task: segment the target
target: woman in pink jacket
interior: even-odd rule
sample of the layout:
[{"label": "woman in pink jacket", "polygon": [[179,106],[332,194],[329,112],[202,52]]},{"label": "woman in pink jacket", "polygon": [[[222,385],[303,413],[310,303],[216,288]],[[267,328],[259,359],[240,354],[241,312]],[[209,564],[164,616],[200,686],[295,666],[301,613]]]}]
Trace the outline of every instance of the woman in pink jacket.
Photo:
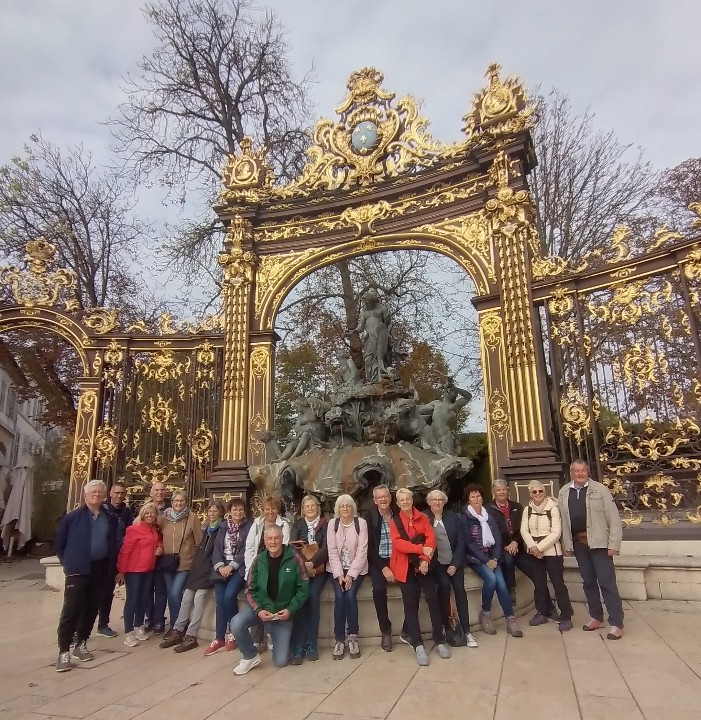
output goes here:
[{"label": "woman in pink jacket", "polygon": [[150,636],[144,626],[144,616],[148,605],[156,559],[163,552],[161,539],[158,529],[158,514],[154,504],[148,501],[142,507],[135,522],[127,530],[117,559],[118,580],[124,580],[126,591],[126,599],[124,609],[125,645],[132,647],[138,645],[138,641],[148,640]]},{"label": "woman in pink jacket", "polygon": [[334,513],[335,518],[328,525],[327,536],[328,558],[327,570],[332,574],[335,599],[334,608],[334,626],[335,644],[332,656],[335,661],[344,658],[347,632],[347,642],[350,658],[357,658],[361,656],[358,641],[358,616],[357,593],[368,570],[368,532],[366,520],[358,517],[356,502],[350,495],[340,495],[336,501]]}]

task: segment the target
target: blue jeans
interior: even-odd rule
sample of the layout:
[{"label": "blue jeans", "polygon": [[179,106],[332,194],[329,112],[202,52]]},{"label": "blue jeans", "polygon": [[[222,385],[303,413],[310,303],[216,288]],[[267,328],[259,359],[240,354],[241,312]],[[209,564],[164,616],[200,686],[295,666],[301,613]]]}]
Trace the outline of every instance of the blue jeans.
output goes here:
[{"label": "blue jeans", "polygon": [[250,631],[251,627],[262,627],[271,637],[273,645],[272,656],[274,666],[283,667],[287,665],[290,653],[290,645],[293,619],[283,621],[279,620],[266,622],[261,621],[254,613],[253,609],[248,604],[231,620],[231,629],[239,649],[244,659],[252,659],[258,654],[253,642]]},{"label": "blue jeans", "polygon": [[228,582],[218,582],[214,584],[216,607],[216,617],[215,624],[216,640],[225,641],[225,635],[228,630],[230,622],[238,612],[238,603],[237,598],[240,591],[245,585],[245,579],[238,571],[234,571],[229,577]]},{"label": "blue jeans", "polygon": [[495,591],[500,605],[505,617],[512,617],[514,613],[510,596],[500,565],[493,571],[484,564],[470,565],[471,569],[483,580],[482,597],[482,603],[481,607],[483,612],[490,612],[492,601]]},{"label": "blue jeans", "polygon": [[310,578],[309,583],[309,597],[295,615],[293,620],[292,647],[306,647],[310,645],[316,646],[317,642],[320,614],[320,599],[323,588],[329,576],[326,571]]},{"label": "blue jeans", "polygon": [[346,638],[346,630],[349,635],[354,634],[358,634],[359,630],[357,594],[365,576],[360,574],[357,579],[354,579],[350,589],[345,591],[340,586],[338,579],[333,578],[332,583],[334,594],[334,634],[336,642],[344,642]]},{"label": "blue jeans", "polygon": [[[188,575],[188,571],[179,571],[172,572],[164,571],[163,576],[165,582],[169,615],[169,624],[172,629],[178,617],[181,603]],[[161,613],[156,616],[160,617]]]},{"label": "blue jeans", "polygon": [[153,579],[153,572],[126,572],[124,576],[126,594],[126,598],[124,608],[124,627],[125,633],[129,633],[133,631],[135,627],[141,627],[144,623],[144,617],[150,601],[150,595]]}]

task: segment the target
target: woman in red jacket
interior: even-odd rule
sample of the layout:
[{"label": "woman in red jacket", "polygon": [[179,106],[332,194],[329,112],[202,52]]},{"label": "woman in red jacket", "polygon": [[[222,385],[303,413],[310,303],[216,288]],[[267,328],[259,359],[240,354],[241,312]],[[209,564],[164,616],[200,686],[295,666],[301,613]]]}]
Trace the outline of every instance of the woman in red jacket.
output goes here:
[{"label": "woman in red jacket", "polygon": [[132,647],[137,646],[139,640],[147,640],[151,636],[144,628],[144,615],[147,610],[152,583],[153,572],[157,556],[163,552],[158,526],[158,515],[154,503],[148,502],[143,505],[134,524],[127,528],[124,540],[117,559],[118,579],[123,579],[126,587],[126,599],[124,609],[125,645]]},{"label": "woman in red jacket", "polygon": [[435,557],[436,544],[434,532],[426,515],[417,511],[413,506],[413,492],[405,488],[399,488],[396,493],[396,501],[400,511],[389,524],[392,547],[392,551],[389,566],[400,585],[405,615],[405,625],[411,644],[415,650],[417,663],[425,667],[429,662],[423,643],[418,616],[420,595],[422,590],[429,607],[434,641],[438,655],[446,660],[451,654],[446,642],[441,610],[438,598],[436,580],[431,570],[431,560]]}]

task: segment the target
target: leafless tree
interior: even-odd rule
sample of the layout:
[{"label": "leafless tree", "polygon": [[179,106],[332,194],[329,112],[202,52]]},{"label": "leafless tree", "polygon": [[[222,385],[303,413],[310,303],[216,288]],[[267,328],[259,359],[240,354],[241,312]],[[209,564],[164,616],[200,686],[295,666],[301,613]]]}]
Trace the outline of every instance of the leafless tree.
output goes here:
[{"label": "leafless tree", "polygon": [[689,205],[701,202],[701,158],[692,158],[662,172],[657,190],[658,198],[667,223],[676,230],[698,232],[698,216],[689,210]]},{"label": "leafless tree", "polygon": [[595,115],[590,109],[577,114],[567,95],[554,88],[547,96],[539,96],[537,102],[537,123],[533,134],[538,164],[530,179],[531,189],[536,207],[536,224],[546,255],[559,255],[576,263],[587,253],[603,245],[618,224],[629,224],[633,226],[648,219],[657,179],[641,148],[622,143],[613,131],[603,131],[596,128]]},{"label": "leafless tree", "polygon": [[90,153],[80,146],[61,150],[40,135],[33,135],[25,146],[23,156],[14,158],[9,164],[0,168],[0,240],[5,259],[21,259],[26,241],[43,236],[57,247],[57,263],[73,271],[77,278],[76,300],[82,309],[108,305],[120,308],[126,319],[131,317],[143,298],[138,277],[140,254],[149,244],[149,228],[139,221],[134,214],[134,202],[128,183],[118,170],[97,168]]},{"label": "leafless tree", "polygon": [[[127,99],[113,121],[118,150],[130,163],[140,179],[150,178],[173,191],[182,201],[191,190],[204,199],[201,211],[208,209],[219,185],[219,174],[227,155],[235,153],[244,137],[252,137],[255,147],[265,147],[279,179],[289,179],[301,170],[308,138],[310,71],[298,80],[291,70],[287,37],[277,17],[271,11],[262,11],[251,0],[149,0],[143,11],[159,45],[139,63],[140,75],[126,78]],[[221,227],[209,218],[169,228],[171,238],[163,248],[171,268],[179,274],[211,281],[211,258],[221,244]]]}]

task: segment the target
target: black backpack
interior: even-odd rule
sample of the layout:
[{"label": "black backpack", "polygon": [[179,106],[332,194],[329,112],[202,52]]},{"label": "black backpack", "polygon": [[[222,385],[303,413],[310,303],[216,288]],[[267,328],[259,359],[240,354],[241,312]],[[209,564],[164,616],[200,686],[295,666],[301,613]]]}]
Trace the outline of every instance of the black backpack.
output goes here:
[{"label": "black backpack", "polygon": [[[357,516],[354,516],[353,520],[356,532],[359,536],[360,532],[360,527],[359,520]],[[340,524],[340,518],[335,518],[334,532],[337,532]]]}]

